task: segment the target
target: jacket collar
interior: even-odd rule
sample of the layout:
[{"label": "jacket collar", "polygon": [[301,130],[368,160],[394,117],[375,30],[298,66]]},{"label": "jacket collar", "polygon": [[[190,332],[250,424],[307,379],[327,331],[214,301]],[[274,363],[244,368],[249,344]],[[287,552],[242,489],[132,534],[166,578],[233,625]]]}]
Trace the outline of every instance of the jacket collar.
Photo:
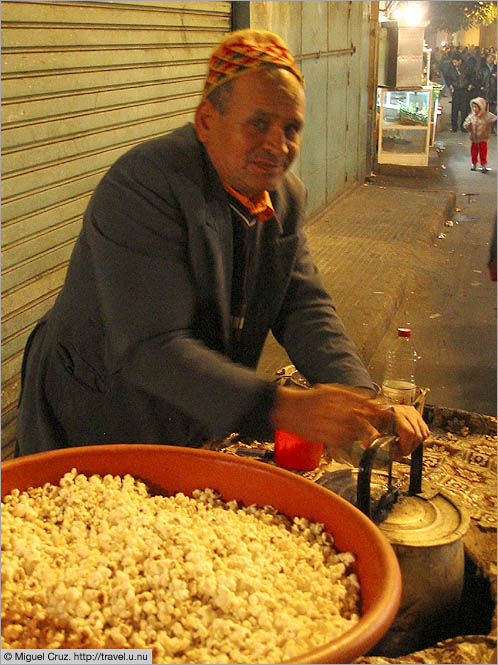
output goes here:
[{"label": "jacket collar", "polygon": [[[189,126],[191,140],[199,154],[199,160],[192,160],[201,165],[199,171],[195,168],[189,175],[190,179],[197,180],[203,190],[208,209],[205,223],[213,227],[220,233],[225,233],[227,227],[219,228],[220,210],[222,211],[223,225],[229,224],[231,230],[231,216],[227,192],[203,145],[198,138],[194,126],[191,122]],[[289,175],[285,175],[277,189],[268,192],[274,211],[274,216],[279,234],[283,232],[282,222],[288,210],[286,188],[284,184]]]}]

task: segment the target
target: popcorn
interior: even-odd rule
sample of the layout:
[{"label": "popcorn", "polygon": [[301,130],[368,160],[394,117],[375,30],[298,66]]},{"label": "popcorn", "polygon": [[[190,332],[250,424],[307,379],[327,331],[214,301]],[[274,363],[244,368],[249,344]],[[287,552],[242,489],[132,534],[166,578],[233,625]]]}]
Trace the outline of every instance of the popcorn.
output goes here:
[{"label": "popcorn", "polygon": [[213,489],[195,490],[191,498],[180,492],[170,497],[149,495],[146,485],[130,476],[85,476],[74,469],[63,477],[58,486],[46,485],[23,492],[15,490],[2,502],[2,647],[8,648],[152,648],[154,663],[263,663],[290,660],[339,636],[359,621],[360,582],[349,568],[355,557],[350,553],[338,554],[324,526],[299,517],[291,519],[269,506],[240,506],[236,501],[224,502]]}]

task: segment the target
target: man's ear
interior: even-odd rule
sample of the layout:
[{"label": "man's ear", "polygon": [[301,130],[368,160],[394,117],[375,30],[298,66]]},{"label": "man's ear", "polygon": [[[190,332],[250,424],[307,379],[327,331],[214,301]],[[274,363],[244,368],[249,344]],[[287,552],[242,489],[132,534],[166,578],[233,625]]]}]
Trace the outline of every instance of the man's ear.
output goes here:
[{"label": "man's ear", "polygon": [[209,138],[214,117],[217,112],[215,107],[208,99],[204,99],[199,105],[196,110],[195,115],[194,125],[199,139],[202,143],[206,143],[209,139]]}]

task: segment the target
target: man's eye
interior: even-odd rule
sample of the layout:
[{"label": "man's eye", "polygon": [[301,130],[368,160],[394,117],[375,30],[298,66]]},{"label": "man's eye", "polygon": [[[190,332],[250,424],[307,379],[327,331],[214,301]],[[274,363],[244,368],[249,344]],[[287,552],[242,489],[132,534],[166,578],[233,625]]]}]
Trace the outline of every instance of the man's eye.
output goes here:
[{"label": "man's eye", "polygon": [[291,140],[295,140],[299,134],[300,130],[299,128],[293,125],[286,127],[285,131],[286,137],[287,139]]},{"label": "man's eye", "polygon": [[265,129],[268,125],[267,121],[263,119],[259,118],[255,118],[257,119],[253,119],[251,123],[255,128],[260,129]]}]

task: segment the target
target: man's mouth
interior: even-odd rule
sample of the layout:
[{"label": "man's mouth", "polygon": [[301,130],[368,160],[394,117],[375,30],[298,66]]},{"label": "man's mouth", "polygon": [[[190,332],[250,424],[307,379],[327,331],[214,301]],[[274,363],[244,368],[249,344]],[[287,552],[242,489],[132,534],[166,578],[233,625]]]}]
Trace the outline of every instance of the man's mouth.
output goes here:
[{"label": "man's mouth", "polygon": [[267,173],[276,173],[285,169],[283,163],[264,160],[254,160],[253,163],[256,168]]}]

